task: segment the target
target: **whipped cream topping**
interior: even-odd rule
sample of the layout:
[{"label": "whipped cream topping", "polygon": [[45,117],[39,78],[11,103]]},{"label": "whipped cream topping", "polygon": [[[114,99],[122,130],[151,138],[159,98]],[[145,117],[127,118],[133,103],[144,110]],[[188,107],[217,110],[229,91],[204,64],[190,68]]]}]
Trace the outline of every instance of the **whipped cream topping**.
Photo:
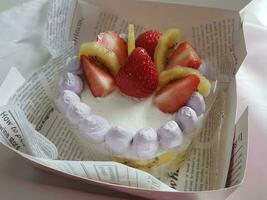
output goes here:
[{"label": "whipped cream topping", "polygon": [[142,159],[148,159],[153,158],[156,153],[158,149],[158,143],[157,132],[152,128],[142,128],[144,129],[140,129],[136,134],[133,140],[133,147],[135,150],[138,157]]},{"label": "whipped cream topping", "polygon": [[124,128],[119,126],[113,126],[108,132],[105,137],[105,143],[107,147],[107,148],[112,154],[117,155],[123,154],[127,152],[130,146],[131,141],[132,143],[133,133],[127,129]]},{"label": "whipped cream topping", "polygon": [[177,147],[182,144],[183,140],[183,133],[179,126],[176,122],[172,120],[173,121],[169,121],[161,127],[159,128],[158,133],[159,141],[160,145],[163,150],[169,150],[174,148]]},{"label": "whipped cream topping", "polygon": [[89,117],[91,113],[91,109],[87,104],[80,102],[79,102],[74,105],[69,107],[68,107],[66,115],[67,117],[73,124],[78,125],[79,121],[83,120]]},{"label": "whipped cream topping", "polygon": [[78,126],[78,128],[81,134],[81,136],[88,140],[89,142],[94,143],[100,143],[104,142],[105,136],[108,131],[109,131],[110,127],[109,123],[108,122],[105,118],[95,115],[91,115],[86,118],[79,121]]},{"label": "whipped cream topping", "polygon": [[188,134],[193,131],[197,123],[198,119],[196,112],[191,108],[187,106],[183,106],[183,107],[179,109],[175,116],[175,120],[181,128],[184,134]]},{"label": "whipped cream topping", "polygon": [[198,117],[199,116],[205,112],[206,107],[204,97],[198,92],[194,92],[190,99],[187,103],[187,106],[191,107],[196,113]]},{"label": "whipped cream topping", "polygon": [[76,75],[81,75],[82,73],[82,69],[81,71],[79,59],[77,56],[73,56],[75,57],[70,58],[72,57],[67,58],[65,66],[65,70],[66,72],[70,72]]},{"label": "whipped cream topping", "polygon": [[77,94],[70,90],[64,90],[60,92],[59,97],[55,100],[55,104],[56,104],[59,110],[59,111],[64,113],[70,106],[74,106],[76,104],[80,102],[80,98]]},{"label": "whipped cream topping", "polygon": [[58,88],[59,86],[59,91],[66,90],[70,90],[76,93],[76,94],[80,94],[83,88],[83,83],[80,77],[70,72],[65,72],[67,73],[64,73],[60,76],[59,81]]}]

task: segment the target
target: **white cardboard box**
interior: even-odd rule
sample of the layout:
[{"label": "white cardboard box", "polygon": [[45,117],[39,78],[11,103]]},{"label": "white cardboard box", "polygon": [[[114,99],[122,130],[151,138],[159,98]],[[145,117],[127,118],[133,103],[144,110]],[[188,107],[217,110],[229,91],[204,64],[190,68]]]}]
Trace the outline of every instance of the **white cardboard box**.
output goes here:
[{"label": "white cardboard box", "polygon": [[[73,52],[68,41],[73,39],[76,45],[94,38],[97,33],[103,29],[112,28],[118,31],[124,30],[129,21],[139,25],[139,31],[143,30],[143,27],[156,27],[161,30],[174,26],[180,28],[185,34],[184,39],[189,40],[199,49],[202,56],[209,55],[208,59],[217,57],[209,64],[220,63],[215,72],[217,80],[222,88],[230,85],[224,95],[225,101],[224,117],[221,134],[217,143],[218,156],[215,174],[217,179],[213,180],[215,185],[206,184],[212,189],[210,191],[180,192],[175,191],[148,175],[140,173],[143,178],[142,184],[137,188],[126,186],[117,185],[112,183],[124,184],[104,174],[99,177],[87,177],[75,171],[70,171],[71,167],[84,164],[89,166],[93,163],[75,161],[57,161],[41,159],[25,154],[26,153],[34,155],[38,151],[42,155],[47,155],[43,147],[51,147],[52,150],[47,154],[53,157],[56,153],[48,141],[27,139],[27,134],[33,131],[24,120],[22,116],[12,107],[3,107],[0,115],[5,111],[14,112],[21,121],[16,123],[16,127],[22,127],[27,124],[21,132],[24,140],[16,140],[18,149],[24,153],[17,152],[24,157],[41,168],[61,174],[125,192],[153,199],[204,199],[208,198],[224,199],[240,185],[244,176],[247,146],[247,112],[242,116],[235,129],[234,149],[231,148],[234,134],[234,128],[236,96],[234,75],[240,66],[246,54],[241,21],[239,17],[239,8],[237,4],[231,10],[225,9],[218,9],[219,4],[205,7],[192,1],[188,2],[180,1],[182,5],[150,2],[122,0],[105,1],[83,1],[78,4],[74,1],[47,1],[43,0],[25,4],[21,7],[7,13],[2,14],[0,24],[6,27],[6,35],[2,35],[4,39],[0,45],[6,45],[6,50],[0,50],[1,62],[11,63],[13,67],[1,87],[0,92],[7,95],[1,99],[1,104],[22,102],[18,91],[13,95],[17,88],[23,91],[26,87],[34,87],[35,81],[49,87],[50,82],[38,75],[50,73],[46,69],[52,66],[60,66],[65,57]],[[4,130],[12,131],[14,129],[2,126],[1,132],[6,138],[2,137],[4,145],[14,145],[10,140],[12,133],[7,137]],[[13,21],[18,15],[21,22],[16,24],[8,23]],[[42,73],[38,72],[31,76],[32,72],[39,71],[41,64],[47,64],[42,69]],[[229,174],[228,170],[231,151],[233,156]],[[130,182],[138,184],[140,180],[125,178]],[[101,167],[106,172],[112,172],[102,167],[103,161],[95,165]],[[223,188],[228,173],[228,188]],[[30,105],[35,103],[28,101],[24,106]],[[103,25],[103,20],[110,22]],[[28,149],[30,145],[36,147]],[[54,60],[48,62],[50,58]],[[33,84],[29,84],[30,79]],[[4,124],[4,119],[0,123]],[[22,108],[23,104],[18,105]],[[146,189],[139,188],[144,186]]]}]

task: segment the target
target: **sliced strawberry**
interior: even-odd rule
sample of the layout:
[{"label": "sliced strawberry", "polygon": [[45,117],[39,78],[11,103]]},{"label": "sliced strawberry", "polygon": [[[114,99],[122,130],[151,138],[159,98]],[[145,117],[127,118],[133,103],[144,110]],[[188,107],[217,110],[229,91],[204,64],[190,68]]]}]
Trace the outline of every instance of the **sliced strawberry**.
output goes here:
[{"label": "sliced strawberry", "polygon": [[112,75],[109,74],[105,69],[101,67],[96,65],[93,61],[88,59],[89,58],[83,55],[81,57],[81,66],[84,72],[85,78],[90,89],[92,93],[95,97],[103,97],[109,94],[115,90],[116,86],[115,81]]},{"label": "sliced strawberry", "polygon": [[172,114],[179,110],[179,108],[180,108],[185,105],[192,95],[197,89],[200,80],[197,75],[189,75],[184,78],[176,80],[176,81],[169,84],[158,91],[155,95],[153,99],[153,101],[158,108],[163,112]]},{"label": "sliced strawberry", "polygon": [[124,66],[120,68],[120,69],[116,77],[116,81],[117,85],[121,91],[123,93],[129,96],[139,98],[143,98],[147,97],[153,93],[156,89],[158,84],[158,75],[157,70],[152,60],[147,53],[143,48],[137,47],[139,48],[135,48],[128,58]]},{"label": "sliced strawberry", "polygon": [[101,33],[97,36],[98,38],[97,42],[108,49],[114,52],[118,58],[119,61],[122,66],[124,64],[126,59],[127,59],[127,47],[126,43],[116,32],[108,31],[109,32],[105,32]]},{"label": "sliced strawberry", "polygon": [[161,33],[155,30],[150,30],[145,32],[144,32],[140,34],[137,38],[135,44],[136,42],[136,47],[140,47],[144,48],[152,59],[153,59],[154,55],[154,52],[156,47],[158,43],[158,41],[161,35]]},{"label": "sliced strawberry", "polygon": [[183,42],[178,46],[170,57],[167,68],[172,68],[173,66],[180,65],[196,69],[198,69],[201,64],[201,60],[196,51],[189,43],[185,42]]}]

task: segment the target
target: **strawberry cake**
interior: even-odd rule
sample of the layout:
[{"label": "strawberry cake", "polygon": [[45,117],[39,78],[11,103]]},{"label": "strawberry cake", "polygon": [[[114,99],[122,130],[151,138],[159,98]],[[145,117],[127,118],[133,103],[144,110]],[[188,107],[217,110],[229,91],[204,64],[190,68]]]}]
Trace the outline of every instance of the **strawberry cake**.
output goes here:
[{"label": "strawberry cake", "polygon": [[180,33],[179,29],[172,28],[162,33],[155,30],[148,30],[135,38],[134,26],[130,23],[127,34],[121,34],[111,31],[104,32],[99,34],[96,41],[81,44],[79,55],[67,59],[64,71],[59,77],[56,104],[58,108],[75,127],[79,140],[85,151],[95,151],[115,161],[153,173],[166,168],[177,167],[185,158],[190,151],[191,147],[201,128],[206,112],[205,98],[209,95],[211,86],[209,80],[198,70],[202,62],[195,49],[187,42],[179,42]]}]

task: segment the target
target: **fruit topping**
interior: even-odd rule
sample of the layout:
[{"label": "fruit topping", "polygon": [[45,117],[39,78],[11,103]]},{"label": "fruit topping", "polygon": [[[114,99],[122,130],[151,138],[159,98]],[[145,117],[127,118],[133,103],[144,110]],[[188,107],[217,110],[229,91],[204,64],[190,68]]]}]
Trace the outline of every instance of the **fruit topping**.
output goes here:
[{"label": "fruit topping", "polygon": [[180,65],[193,68],[196,69],[198,69],[201,64],[201,60],[200,58],[193,47],[188,43],[186,42],[184,42],[180,44],[179,45],[172,54],[168,62],[167,68],[170,68],[177,65]]},{"label": "fruit topping", "polygon": [[91,60],[93,60],[101,66],[105,67],[114,75],[117,73],[120,67],[121,66],[117,56],[114,52],[108,49],[99,43],[97,42],[91,42],[89,43],[85,43],[81,45],[80,50],[80,57],[84,55],[85,56],[90,57]]},{"label": "fruit topping", "polygon": [[81,56],[81,65],[84,72],[84,75],[88,85],[92,93],[95,97],[103,97],[109,94],[115,90],[116,86],[113,76],[106,71],[105,68],[99,66],[93,61],[89,59],[85,56]]},{"label": "fruit topping", "polygon": [[163,86],[177,79],[179,79],[187,76],[191,74],[194,74],[198,76],[200,80],[200,83],[197,88],[200,93],[204,96],[208,96],[208,95],[210,92],[211,85],[209,80],[199,73],[198,70],[186,67],[180,66],[176,66],[174,67],[166,70],[161,73],[159,77],[159,86]]},{"label": "fruit topping", "polygon": [[154,104],[163,112],[172,114],[176,112],[180,108],[185,105],[192,95],[196,90],[199,84],[200,80],[198,76],[196,75],[188,75],[188,76],[170,83],[166,86],[160,89],[155,95],[153,99]]},{"label": "fruit topping", "polygon": [[129,24],[128,27],[128,37],[127,41],[128,47],[128,55],[130,55],[135,48],[135,35],[134,26],[133,24]]},{"label": "fruit topping", "polygon": [[168,53],[170,49],[171,49],[176,45],[178,41],[180,36],[180,32],[179,29],[177,29],[171,28],[173,29],[169,29],[160,36],[159,40],[154,53],[154,61],[159,73],[163,71],[166,66],[167,62]]},{"label": "fruit topping", "polygon": [[192,108],[185,106],[184,106],[176,113],[175,118],[175,120],[181,128],[184,134],[188,134],[192,132],[195,128],[197,124],[198,120],[197,114],[195,112]]},{"label": "fruit topping", "polygon": [[143,48],[137,47],[139,48],[134,49],[123,67],[121,67],[116,77],[116,82],[121,92],[129,96],[139,98],[143,98],[147,97],[153,93],[156,89],[158,85],[158,75],[157,70],[153,62],[147,53]]},{"label": "fruit topping", "polygon": [[144,48],[152,59],[153,59],[154,55],[154,52],[156,47],[158,43],[158,41],[161,35],[161,33],[155,30],[151,30],[144,32],[140,34],[137,38],[135,42],[136,47],[140,47]]},{"label": "fruit topping", "polygon": [[122,65],[124,64],[126,59],[127,59],[127,46],[125,41],[115,32],[111,31],[107,31],[107,32],[100,33],[97,37],[97,42],[106,48],[114,52],[116,55],[120,63],[120,65]]}]

